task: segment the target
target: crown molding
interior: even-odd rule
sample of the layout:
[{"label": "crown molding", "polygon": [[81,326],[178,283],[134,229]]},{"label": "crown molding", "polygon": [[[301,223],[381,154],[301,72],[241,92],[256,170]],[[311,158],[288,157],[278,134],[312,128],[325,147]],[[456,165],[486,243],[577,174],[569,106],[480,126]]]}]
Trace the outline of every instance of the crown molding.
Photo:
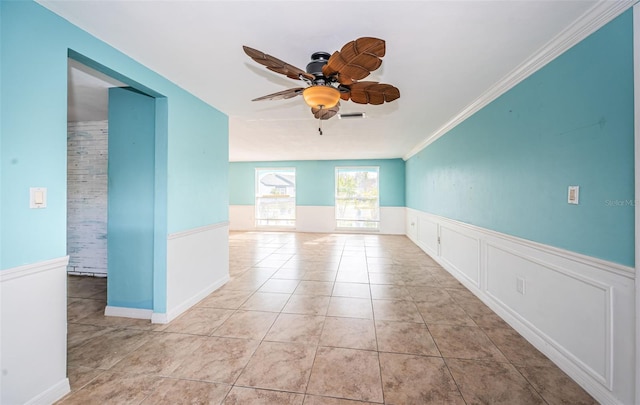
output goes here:
[{"label": "crown molding", "polygon": [[604,0],[597,3],[564,30],[544,45],[540,51],[518,66],[442,126],[411,149],[403,158],[406,161],[494,100],[537,71],[569,49],[608,23],[638,2],[640,0]]}]

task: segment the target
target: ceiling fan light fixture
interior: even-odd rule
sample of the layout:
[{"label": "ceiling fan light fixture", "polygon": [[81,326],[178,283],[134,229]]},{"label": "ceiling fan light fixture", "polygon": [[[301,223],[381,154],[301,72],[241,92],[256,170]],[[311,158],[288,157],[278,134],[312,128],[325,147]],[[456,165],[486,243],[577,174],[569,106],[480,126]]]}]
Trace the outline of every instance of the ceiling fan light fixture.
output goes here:
[{"label": "ceiling fan light fixture", "polygon": [[[316,52],[311,55],[311,61],[307,65],[305,71],[272,56],[247,46],[243,46],[244,51],[250,58],[274,72],[295,80],[300,80],[306,83],[308,87],[296,87],[257,98],[251,101],[291,99],[302,94],[314,117],[322,121],[336,116],[340,108],[340,100],[351,101],[357,104],[368,104],[377,105],[396,100],[400,97],[399,89],[392,85],[373,81],[361,81],[369,74],[380,67],[386,51],[385,41],[379,38],[367,37],[361,37],[344,45],[340,51],[336,51],[331,54],[326,52]],[[365,118],[363,114],[343,114],[339,118]]]},{"label": "ceiling fan light fixture", "polygon": [[325,85],[314,85],[303,90],[303,97],[307,105],[313,108],[329,109],[337,105],[340,99],[340,91],[333,87]]}]

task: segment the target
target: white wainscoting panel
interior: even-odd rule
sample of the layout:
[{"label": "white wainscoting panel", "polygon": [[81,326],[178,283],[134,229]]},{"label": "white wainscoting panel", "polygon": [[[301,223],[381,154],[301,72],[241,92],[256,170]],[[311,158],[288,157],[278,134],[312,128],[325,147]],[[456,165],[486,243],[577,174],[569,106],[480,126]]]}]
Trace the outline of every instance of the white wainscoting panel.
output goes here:
[{"label": "white wainscoting panel", "polygon": [[[332,206],[296,206],[296,225],[295,229],[284,229],[280,228],[276,230],[287,230],[300,232],[321,233],[325,233],[348,232],[343,229],[337,231],[335,220],[335,208]],[[380,207],[380,229],[378,233],[383,234],[393,234],[404,235],[406,231],[405,218],[406,209],[403,207]],[[254,206],[242,205],[230,205],[229,210],[230,225],[229,230],[235,231],[270,230],[266,228],[255,228]]]},{"label": "white wainscoting panel", "polygon": [[407,236],[431,256],[530,342],[546,355],[602,404],[635,404],[635,368],[634,349],[635,317],[634,298],[635,269],[614,263],[514,237],[408,208],[407,213]]},{"label": "white wainscoting panel", "polygon": [[422,216],[416,217],[417,229],[416,235],[417,237],[417,244],[425,250],[429,254],[433,256],[438,256],[440,252],[439,245],[439,234],[438,223]]},{"label": "white wainscoting panel", "polygon": [[336,228],[335,215],[335,210],[333,206],[296,206],[296,225],[295,230],[299,232],[315,232],[328,233],[335,232]]},{"label": "white wainscoting panel", "polygon": [[229,229],[232,231],[246,231],[255,230],[255,206],[251,205],[229,205]]},{"label": "white wainscoting panel", "polygon": [[229,279],[229,224],[225,222],[173,234],[168,236],[167,251],[167,311],[166,316],[153,313],[152,322],[169,322],[194,305],[199,301],[226,283]]},{"label": "white wainscoting panel", "polygon": [[405,233],[411,240],[416,241],[419,239],[417,234],[418,230],[418,217],[411,210],[405,209],[406,213],[405,214]]},{"label": "white wainscoting panel", "polygon": [[441,224],[439,227],[440,245],[440,258],[452,268],[469,279],[470,282],[479,287],[480,255],[480,243],[479,239],[473,236],[467,231],[461,231],[458,229]]},{"label": "white wainscoting panel", "polygon": [[43,404],[52,403],[64,396],[71,390],[66,376],[67,326],[67,271],[68,257],[64,257],[0,271],[0,318],[2,323],[0,330],[0,404]]},{"label": "white wainscoting panel", "polygon": [[[611,334],[611,287],[568,270],[533,258],[524,257],[518,253],[487,243],[487,285],[486,292],[497,302],[516,315],[525,319],[534,326],[559,350],[576,361],[586,371],[606,386],[610,386]],[[524,288],[522,293],[517,291],[518,277]]]},{"label": "white wainscoting panel", "polygon": [[380,234],[403,235],[406,233],[405,227],[406,217],[406,209],[403,207],[380,207]]}]

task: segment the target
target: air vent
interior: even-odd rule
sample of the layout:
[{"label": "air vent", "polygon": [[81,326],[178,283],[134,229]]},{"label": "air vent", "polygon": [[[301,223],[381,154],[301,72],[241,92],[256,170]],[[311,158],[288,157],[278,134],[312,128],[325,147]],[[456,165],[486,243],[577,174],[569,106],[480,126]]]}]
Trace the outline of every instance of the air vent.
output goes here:
[{"label": "air vent", "polygon": [[361,119],[366,118],[365,114],[364,112],[361,112],[357,113],[346,113],[338,114],[339,119]]}]

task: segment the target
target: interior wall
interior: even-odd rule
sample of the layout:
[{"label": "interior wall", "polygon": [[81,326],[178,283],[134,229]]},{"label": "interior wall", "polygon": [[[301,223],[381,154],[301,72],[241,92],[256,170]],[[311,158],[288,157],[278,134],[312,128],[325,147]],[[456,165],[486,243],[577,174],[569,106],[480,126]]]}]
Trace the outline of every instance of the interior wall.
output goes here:
[{"label": "interior wall", "polygon": [[107,272],[107,176],[108,154],[108,120],[96,121],[69,122],[67,136],[68,147],[67,158],[67,250],[69,257],[68,274],[106,276]]},{"label": "interior wall", "polygon": [[382,159],[380,160],[338,160],[314,161],[243,162],[233,162],[229,164],[230,186],[230,226],[232,230],[246,230],[255,229],[254,213],[255,195],[255,168],[284,167],[296,169],[296,230],[303,232],[335,232],[335,168],[339,166],[379,166],[380,220],[380,232],[392,234],[404,234],[405,178],[405,162],[401,159]]},{"label": "interior wall", "polygon": [[167,204],[168,214],[167,233],[171,234],[214,224],[226,223],[228,219],[229,193],[229,164],[228,117],[189,93],[184,103],[177,104],[169,97],[168,143],[166,147],[169,170]]},{"label": "interior wall", "polygon": [[109,88],[109,117],[110,133],[108,145],[109,158],[108,177],[109,182],[108,197],[108,213],[107,234],[109,275],[108,279],[107,302],[108,307],[120,307],[153,310],[154,238],[155,164],[155,99],[127,88]]},{"label": "interior wall", "polygon": [[[634,266],[633,50],[632,45],[632,16],[629,10],[522,82],[407,161],[407,207],[629,266]],[[570,185],[580,186],[579,205],[567,204],[567,190]]]},{"label": "interior wall", "polygon": [[[156,198],[156,213],[166,208],[168,214],[165,233],[156,230],[158,242],[166,243],[166,256],[156,256],[156,260],[166,260],[166,273],[155,274],[154,288],[166,292],[166,299],[159,302],[154,301],[154,322],[167,322],[174,318],[227,281],[229,277],[228,248],[229,210],[229,160],[228,117],[190,95],[190,102],[176,105],[169,99],[169,110],[175,113],[169,116],[168,129],[170,134],[166,148],[157,144],[156,162],[162,159],[170,162],[168,166],[166,199]],[[162,191],[156,187],[156,196],[162,196]],[[162,169],[156,175],[162,175]],[[203,239],[211,243],[202,243]],[[168,154],[161,154],[164,149]]]},{"label": "interior wall", "polygon": [[[202,247],[197,248],[197,260],[209,267],[192,262],[184,269],[179,261],[168,268],[167,257],[173,253],[168,245],[169,234],[219,224],[225,229],[228,216],[228,121],[225,115],[164,78],[33,1],[2,1],[0,5],[0,75],[2,82],[0,98],[12,101],[0,103],[0,144],[0,222],[0,275],[10,274],[21,283],[12,283],[12,294],[2,295],[3,326],[0,356],[3,360],[0,378],[2,403],[53,403],[68,391],[65,350],[66,328],[66,309],[64,305],[47,305],[52,300],[66,302],[67,182],[67,61],[69,57],[157,98],[156,117],[154,200],[153,314],[166,314],[168,293],[167,272],[178,271],[184,280],[197,279],[192,272],[222,279],[228,274],[228,259]],[[29,187],[47,187],[47,209],[29,209]],[[182,296],[197,296],[203,287],[187,283],[180,287]],[[33,288],[45,274],[56,279],[45,281],[51,288],[37,290],[37,300],[33,300]],[[10,317],[21,321],[5,329],[3,321]],[[49,273],[51,260],[62,264]],[[25,305],[39,310],[24,312]],[[52,323],[40,323],[40,318],[51,319]],[[32,335],[48,339],[29,339]],[[215,263],[216,271],[211,271],[211,263]],[[0,277],[3,289],[6,277]],[[11,356],[15,361],[5,362]]]},{"label": "interior wall", "polygon": [[[633,34],[634,56],[634,94],[635,128],[635,199],[635,257],[640,259],[640,204],[637,203],[640,201],[640,120],[636,119],[640,116],[640,4],[633,5]],[[635,276],[635,385],[635,396],[636,400],[640,399],[640,363],[640,279]],[[640,262],[636,259],[635,269],[637,274],[640,267]]]},{"label": "interior wall", "polygon": [[[228,120],[225,115],[164,78],[34,2],[2,2],[1,16],[2,98],[13,102],[2,104],[2,240],[0,268],[4,269],[66,255],[66,132],[67,60],[69,56],[120,81],[155,97],[168,98],[166,139],[161,139],[164,150],[159,152],[157,172],[171,173],[164,186],[167,232],[178,232],[228,220]],[[24,198],[25,187],[48,186],[48,208],[40,210],[30,210]]]},{"label": "interior wall", "polygon": [[[407,214],[407,236],[439,263],[516,330],[591,394],[601,404],[635,404],[633,388],[635,371],[633,355],[634,341],[630,338],[634,333],[634,268],[628,267],[540,244],[409,208]],[[501,330],[499,325],[477,322],[482,329],[495,332]],[[531,365],[524,361],[520,368],[525,376]]]},{"label": "interior wall", "polygon": [[[634,311],[634,121],[632,15],[627,11],[406,161],[407,234],[426,251],[602,403],[634,403],[635,366],[633,357]],[[568,204],[567,189],[574,184],[580,187],[579,205]]]}]

